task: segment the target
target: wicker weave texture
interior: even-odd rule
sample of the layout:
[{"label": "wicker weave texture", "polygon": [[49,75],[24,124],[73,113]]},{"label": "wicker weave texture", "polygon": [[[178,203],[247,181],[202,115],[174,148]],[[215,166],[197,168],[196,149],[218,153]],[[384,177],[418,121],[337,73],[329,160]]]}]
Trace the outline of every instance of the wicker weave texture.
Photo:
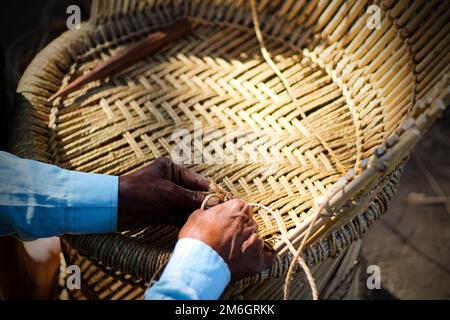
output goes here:
[{"label": "wicker weave texture", "polygon": [[[282,221],[290,237],[301,236],[308,219],[320,210],[318,203],[325,195],[330,215],[319,218],[304,256],[311,266],[345,251],[351,242],[361,237],[374,219],[384,212],[398,182],[401,169],[399,164],[426,128],[437,116],[448,98],[449,29],[449,1],[383,1],[374,3],[380,14],[380,26],[368,26],[370,1],[258,1],[259,18],[267,49],[290,85],[301,110],[293,102],[282,82],[262,57],[248,1],[94,1],[91,21],[78,30],[66,32],[39,54],[28,69],[19,86],[17,104],[19,108],[12,143],[15,153],[76,170],[117,175],[140,169],[159,156],[171,156],[180,143],[174,136],[174,132],[189,133],[193,138],[180,144],[191,148],[193,157],[183,164],[219,183],[238,198],[270,207]],[[68,237],[66,254],[73,249],[95,262],[98,269],[106,267],[131,275],[134,283],[150,279],[168,257],[167,241],[164,249],[146,245],[159,225],[131,235]],[[195,30],[169,47],[109,79],[92,83],[66,97],[49,104],[46,99],[60,88],[151,31],[171,23],[182,16],[195,22]],[[279,289],[291,257],[285,249],[271,269],[237,284],[240,294],[247,288],[245,297],[257,296],[253,289],[276,277],[273,291]],[[279,225],[273,216],[260,210],[255,215],[262,237],[273,246],[284,242]],[[121,259],[131,248],[141,253],[126,260]],[[163,228],[159,234],[171,237],[175,231]],[[330,194],[338,185],[347,187],[340,193]],[[226,149],[231,146],[227,160],[220,151]],[[201,127],[201,140],[194,140]],[[318,140],[311,127],[325,142]]]}]

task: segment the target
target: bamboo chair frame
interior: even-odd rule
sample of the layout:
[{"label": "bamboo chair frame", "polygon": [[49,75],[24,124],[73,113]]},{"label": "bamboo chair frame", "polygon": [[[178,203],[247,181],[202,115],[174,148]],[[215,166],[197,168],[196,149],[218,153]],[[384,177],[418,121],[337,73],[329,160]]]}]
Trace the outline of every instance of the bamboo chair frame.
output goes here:
[{"label": "bamboo chair frame", "polygon": [[[312,1],[258,1],[259,18],[268,51],[287,80],[307,117],[303,119],[282,84],[261,56],[248,1],[131,0],[93,1],[91,20],[80,29],[65,32],[37,55],[23,76],[17,90],[15,123],[10,144],[15,154],[77,170],[117,175],[139,169],[158,157],[169,155],[174,146],[169,137],[177,127],[193,133],[196,120],[205,128],[223,133],[228,125],[234,133],[224,140],[239,141],[240,135],[250,139],[251,150],[268,143],[259,132],[276,132],[281,153],[275,172],[266,162],[222,164],[195,163],[189,168],[208,176],[239,198],[269,206],[281,218],[291,243],[298,247],[312,216],[323,206],[302,256],[313,269],[321,298],[345,297],[336,293],[354,269],[353,263],[365,232],[386,210],[399,182],[403,165],[416,142],[448,105],[450,99],[449,76],[449,3],[445,1]],[[170,226],[154,226],[138,232],[108,235],[64,236],[62,243],[67,263],[81,265],[84,283],[82,292],[70,292],[72,298],[112,299],[137,299],[164,267],[176,238],[176,230]],[[171,23],[179,17],[187,17],[196,24],[196,30],[171,46],[106,81],[96,81],[50,104],[46,101],[54,92],[128,44],[137,41],[151,31]],[[284,279],[292,258],[275,218],[259,209],[255,214],[263,238],[280,252],[272,267],[259,274],[229,285],[221,298],[281,298]],[[296,272],[291,298],[310,297],[302,272]],[[380,29],[367,27],[368,7],[374,3],[380,9]],[[335,159],[310,131],[312,126],[336,154]],[[217,139],[203,141],[203,147],[211,147]],[[271,158],[271,149],[260,156]]]}]

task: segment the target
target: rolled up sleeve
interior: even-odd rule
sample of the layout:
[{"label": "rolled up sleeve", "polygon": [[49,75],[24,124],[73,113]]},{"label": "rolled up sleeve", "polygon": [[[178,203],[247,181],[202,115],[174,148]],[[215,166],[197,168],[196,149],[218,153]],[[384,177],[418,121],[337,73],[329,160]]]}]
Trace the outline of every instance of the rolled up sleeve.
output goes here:
[{"label": "rolled up sleeve", "polygon": [[165,299],[188,300],[215,300],[220,297],[230,280],[231,275],[228,266],[222,258],[216,251],[206,244],[198,240],[187,238],[179,240],[169,261],[159,281],[146,291],[145,296],[146,300]]}]

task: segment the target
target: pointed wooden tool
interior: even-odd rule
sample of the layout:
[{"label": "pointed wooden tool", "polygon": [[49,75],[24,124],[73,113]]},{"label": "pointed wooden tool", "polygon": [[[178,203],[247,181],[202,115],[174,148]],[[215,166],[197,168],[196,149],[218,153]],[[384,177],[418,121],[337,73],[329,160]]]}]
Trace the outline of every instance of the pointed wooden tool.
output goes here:
[{"label": "pointed wooden tool", "polygon": [[50,102],[61,96],[66,95],[71,92],[92,81],[98,80],[115,74],[127,68],[143,58],[160,50],[165,47],[173,41],[188,33],[192,27],[191,23],[186,19],[182,19],[167,27],[167,28],[162,31],[155,32],[150,34],[144,39],[129,48],[125,49],[77,79],[61,89],[47,100]]}]

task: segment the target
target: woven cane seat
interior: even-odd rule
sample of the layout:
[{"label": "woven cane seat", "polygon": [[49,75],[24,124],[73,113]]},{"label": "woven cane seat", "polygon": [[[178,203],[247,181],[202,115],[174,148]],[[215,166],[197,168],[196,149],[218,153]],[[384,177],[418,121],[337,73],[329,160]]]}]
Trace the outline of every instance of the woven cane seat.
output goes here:
[{"label": "woven cane seat", "polygon": [[[283,227],[296,248],[305,227],[320,207],[324,208],[313,228],[302,256],[313,270],[321,297],[330,297],[347,272],[336,272],[340,267],[350,271],[357,245],[368,227],[385,212],[398,184],[404,160],[418,139],[449,102],[449,1],[443,1],[281,1],[257,1],[260,26],[267,50],[290,86],[297,102],[293,101],[282,81],[262,56],[248,1],[94,1],[91,20],[77,30],[67,31],[34,58],[19,84],[16,105],[17,114],[12,141],[13,150],[18,155],[56,164],[73,170],[118,175],[138,170],[160,156],[173,157],[174,147],[190,148],[193,156],[182,164],[208,177],[243,200],[264,205],[273,210],[281,222],[263,209],[254,213],[261,235],[268,244],[276,247],[285,241]],[[171,226],[159,225],[136,231],[107,235],[65,236],[62,240],[66,263],[80,265],[83,275],[82,292],[70,292],[73,298],[110,299],[137,299],[160,273],[176,240],[177,230]],[[48,103],[47,99],[59,89],[115,53],[151,32],[171,23],[181,17],[188,17],[195,25],[195,30],[166,48],[111,78],[91,83],[64,98]],[[283,248],[272,266],[260,274],[229,285],[222,298],[281,298],[284,278],[292,258],[292,252]],[[300,270],[292,283],[291,298],[309,298],[309,291]],[[181,140],[177,133],[190,133],[192,140]],[[379,8],[379,25],[371,23]],[[231,145],[228,158],[219,152]],[[201,128],[200,140],[194,138]]]}]

